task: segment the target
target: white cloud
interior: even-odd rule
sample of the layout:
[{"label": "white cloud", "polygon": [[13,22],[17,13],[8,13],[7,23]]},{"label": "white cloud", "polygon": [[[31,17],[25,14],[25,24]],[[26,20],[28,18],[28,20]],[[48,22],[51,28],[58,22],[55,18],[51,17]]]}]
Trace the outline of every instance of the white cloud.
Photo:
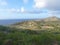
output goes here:
[{"label": "white cloud", "polygon": [[6,9],[0,9],[0,11],[4,12],[13,13],[18,13],[29,14],[36,14],[45,13],[45,11],[37,10],[27,10],[23,7],[19,8],[21,9],[12,8],[8,9],[10,8]]},{"label": "white cloud", "polygon": [[48,16],[55,16],[60,15],[60,11],[56,11],[52,10],[54,11],[50,10],[47,12]]},{"label": "white cloud", "polygon": [[36,8],[44,8],[46,4],[45,1],[46,0],[34,0],[34,4],[33,7]]},{"label": "white cloud", "polygon": [[9,8],[11,9],[7,8],[9,9],[0,9],[0,11],[4,12],[15,13],[19,12],[19,10],[14,8]]},{"label": "white cloud", "polygon": [[45,6],[49,9],[54,10],[60,10],[60,0],[46,0],[47,5]]},{"label": "white cloud", "polygon": [[21,7],[21,9],[12,8],[8,9],[10,8],[6,9],[0,9],[0,11],[5,11],[11,13],[25,13],[25,11],[24,7]]},{"label": "white cloud", "polygon": [[20,11],[23,12],[21,13],[25,12],[24,6],[23,8],[22,6]]},{"label": "white cloud", "polygon": [[52,10],[60,10],[60,0],[34,0],[34,4],[33,7],[36,8],[40,8],[38,9],[42,8],[46,8]]}]

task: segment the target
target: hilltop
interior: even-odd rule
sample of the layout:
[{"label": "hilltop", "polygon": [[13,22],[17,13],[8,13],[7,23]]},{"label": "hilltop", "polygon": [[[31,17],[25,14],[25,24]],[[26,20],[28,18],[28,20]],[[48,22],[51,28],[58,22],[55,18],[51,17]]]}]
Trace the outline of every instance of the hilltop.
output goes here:
[{"label": "hilltop", "polygon": [[45,21],[60,21],[60,18],[56,17],[57,16],[54,16],[50,17],[43,19]]},{"label": "hilltop", "polygon": [[32,20],[27,21],[19,22],[15,24],[11,25],[11,27],[14,27],[20,29],[24,29],[37,30],[41,30],[50,29],[54,29],[58,27],[59,29],[60,27],[60,18],[54,16],[52,17],[44,18],[44,19]]}]

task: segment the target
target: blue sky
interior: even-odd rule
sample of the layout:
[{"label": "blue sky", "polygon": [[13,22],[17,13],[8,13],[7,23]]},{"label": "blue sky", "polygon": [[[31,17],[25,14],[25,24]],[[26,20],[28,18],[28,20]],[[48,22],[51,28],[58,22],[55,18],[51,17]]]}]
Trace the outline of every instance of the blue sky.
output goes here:
[{"label": "blue sky", "polygon": [[32,19],[41,18],[45,18],[51,16],[55,16],[60,17],[60,7],[59,3],[60,5],[60,0],[0,0],[0,19]]}]

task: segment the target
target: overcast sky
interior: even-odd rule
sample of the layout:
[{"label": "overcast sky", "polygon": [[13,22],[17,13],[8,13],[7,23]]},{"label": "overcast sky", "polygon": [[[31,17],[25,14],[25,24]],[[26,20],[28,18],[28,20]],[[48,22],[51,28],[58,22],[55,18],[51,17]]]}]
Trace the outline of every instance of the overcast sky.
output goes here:
[{"label": "overcast sky", "polygon": [[26,19],[39,18],[45,18],[51,16],[55,16],[60,17],[60,0],[0,0],[0,19]]}]

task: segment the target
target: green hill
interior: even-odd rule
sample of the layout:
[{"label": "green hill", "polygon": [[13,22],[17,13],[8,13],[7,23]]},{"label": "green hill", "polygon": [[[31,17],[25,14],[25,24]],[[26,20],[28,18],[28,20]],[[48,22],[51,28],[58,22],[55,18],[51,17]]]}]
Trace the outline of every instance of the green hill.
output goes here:
[{"label": "green hill", "polygon": [[[42,19],[40,20],[41,19],[37,20],[33,20],[21,22],[8,26],[10,27],[6,26],[8,27],[4,26],[0,26],[0,45],[60,45],[60,22],[59,18],[54,17],[53,19],[55,20],[51,21],[52,20],[51,17],[49,18]],[[47,19],[49,21],[44,21]],[[50,19],[51,19],[51,20],[50,21]],[[56,21],[56,19],[57,19],[57,20]]]},{"label": "green hill", "polygon": [[44,30],[51,29],[60,28],[60,18],[53,16],[54,17],[49,17],[44,19],[32,20],[21,22],[19,22],[15,24],[11,25],[11,27],[14,27],[20,29],[24,29],[37,30]]}]

